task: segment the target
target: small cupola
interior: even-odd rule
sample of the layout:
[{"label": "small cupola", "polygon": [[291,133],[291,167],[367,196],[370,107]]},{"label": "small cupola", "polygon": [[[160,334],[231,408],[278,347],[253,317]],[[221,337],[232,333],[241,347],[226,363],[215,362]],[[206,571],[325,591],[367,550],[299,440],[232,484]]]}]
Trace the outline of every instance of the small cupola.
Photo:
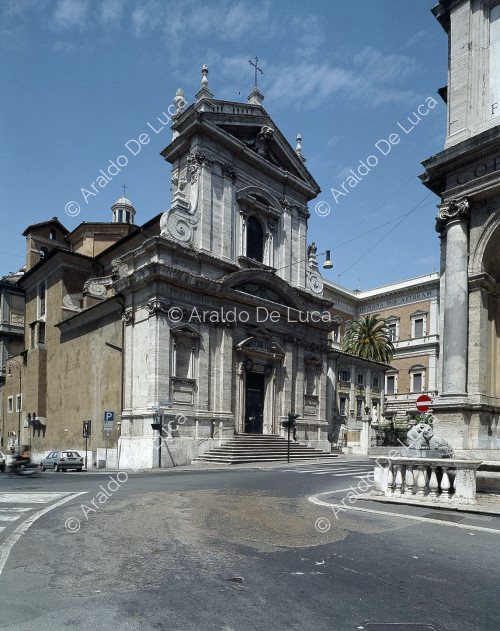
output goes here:
[{"label": "small cupola", "polygon": [[136,212],[131,202],[124,195],[116,201],[111,208],[113,215],[113,223],[125,223],[133,225]]}]

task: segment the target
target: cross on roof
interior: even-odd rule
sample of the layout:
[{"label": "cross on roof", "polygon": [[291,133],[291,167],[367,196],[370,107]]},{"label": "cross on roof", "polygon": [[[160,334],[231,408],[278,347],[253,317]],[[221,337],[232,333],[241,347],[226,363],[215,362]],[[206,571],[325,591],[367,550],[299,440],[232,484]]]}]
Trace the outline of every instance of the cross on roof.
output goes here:
[{"label": "cross on roof", "polygon": [[122,186],[124,190],[123,196],[125,197],[126,189],[127,188],[125,184],[122,185]]},{"label": "cross on roof", "polygon": [[261,74],[265,74],[264,73],[262,69],[258,67],[258,58],[256,55],[255,59],[255,63],[252,62],[252,60],[249,60],[250,65],[252,65],[255,69],[255,87],[257,87],[257,76],[258,78],[257,72],[258,70]]}]

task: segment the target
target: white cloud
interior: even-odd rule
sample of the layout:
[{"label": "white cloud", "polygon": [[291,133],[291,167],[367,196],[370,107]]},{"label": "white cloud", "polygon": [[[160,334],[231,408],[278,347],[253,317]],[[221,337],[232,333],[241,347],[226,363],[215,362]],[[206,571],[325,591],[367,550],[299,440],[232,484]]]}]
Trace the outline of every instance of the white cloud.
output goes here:
[{"label": "white cloud", "polygon": [[85,25],[88,4],[86,0],[58,0],[57,4],[55,8],[53,18],[55,28],[68,29],[78,26],[82,29]]},{"label": "white cloud", "polygon": [[272,86],[266,92],[266,97],[282,104],[318,105],[334,95],[340,95],[348,101],[361,103],[367,106],[377,107],[390,103],[411,103],[415,96],[413,89],[406,88],[404,84],[406,79],[416,71],[417,65],[414,59],[401,55],[384,55],[374,48],[365,48],[354,57],[352,67],[335,66],[324,62],[303,61],[299,63],[276,66],[268,69],[273,78]]},{"label": "white cloud", "polygon": [[103,0],[101,5],[100,20],[103,25],[110,26],[116,26],[120,22],[123,12],[124,5],[123,0]]},{"label": "white cloud", "polygon": [[421,39],[425,36],[427,35],[426,31],[419,31],[416,33],[411,37],[410,37],[406,43],[406,47],[410,47],[417,43]]},{"label": "white cloud", "polygon": [[295,56],[300,59],[311,59],[317,55],[321,46],[325,41],[324,29],[319,19],[316,15],[311,15],[304,18],[303,16],[295,16],[292,22],[290,36],[295,43]]},{"label": "white cloud", "polygon": [[155,0],[147,0],[135,9],[132,15],[132,21],[133,31],[136,37],[142,37],[158,29],[162,29],[166,37],[166,42],[172,47],[178,47],[184,45],[186,38],[191,42],[194,37],[208,36],[226,41],[235,41],[242,37],[245,33],[253,31],[257,34],[269,33],[269,6],[264,4],[249,6],[244,2],[233,3],[228,0],[216,0],[209,3],[200,2],[196,0],[185,0],[181,2],[166,3]]},{"label": "white cloud", "polygon": [[148,1],[135,9],[132,14],[132,24],[134,35],[139,38],[146,34],[148,32],[154,31],[160,25],[164,19],[164,8],[166,7],[156,0],[148,0]]},{"label": "white cloud", "polygon": [[37,0],[5,0],[2,4],[2,17],[7,18],[15,18],[23,14],[32,9],[37,8]]}]

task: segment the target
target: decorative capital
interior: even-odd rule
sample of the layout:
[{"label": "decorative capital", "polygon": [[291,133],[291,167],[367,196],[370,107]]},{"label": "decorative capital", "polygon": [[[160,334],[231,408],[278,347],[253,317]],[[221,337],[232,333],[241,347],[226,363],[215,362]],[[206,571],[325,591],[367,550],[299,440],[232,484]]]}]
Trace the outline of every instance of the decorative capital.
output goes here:
[{"label": "decorative capital", "polygon": [[236,180],[237,174],[236,170],[230,165],[225,163],[222,163],[221,167],[222,171],[222,173],[234,182]]},{"label": "decorative capital", "polygon": [[134,312],[132,308],[125,310],[123,314],[122,315],[122,321],[123,321],[125,325],[129,325],[133,324],[134,320]]},{"label": "decorative capital", "polygon": [[161,315],[168,315],[168,304],[165,302],[158,299],[150,299],[146,305],[146,308],[149,314],[149,317]]},{"label": "decorative capital", "polygon": [[280,200],[281,207],[282,206],[286,211],[290,211],[291,207],[291,202],[286,198],[284,198]]},{"label": "decorative capital", "polygon": [[209,155],[202,151],[196,150],[186,158],[189,165],[189,171],[191,175],[191,182],[192,184],[196,182],[200,171],[202,166],[206,165],[210,167],[215,162]]},{"label": "decorative capital", "polygon": [[438,206],[439,210],[436,220],[436,231],[442,234],[450,220],[460,220],[467,221],[469,216],[470,206],[470,202],[468,198],[464,197],[459,199],[454,199],[447,203]]}]

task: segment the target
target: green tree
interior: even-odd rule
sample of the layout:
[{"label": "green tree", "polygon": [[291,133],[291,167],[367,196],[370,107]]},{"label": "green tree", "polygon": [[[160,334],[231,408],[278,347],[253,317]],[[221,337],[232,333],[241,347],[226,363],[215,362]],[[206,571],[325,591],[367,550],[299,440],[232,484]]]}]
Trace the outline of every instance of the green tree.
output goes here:
[{"label": "green tree", "polygon": [[386,321],[377,314],[362,316],[348,325],[344,335],[343,344],[343,350],[349,353],[356,355],[365,359],[389,363],[393,359],[394,348],[391,334],[387,326]]}]

